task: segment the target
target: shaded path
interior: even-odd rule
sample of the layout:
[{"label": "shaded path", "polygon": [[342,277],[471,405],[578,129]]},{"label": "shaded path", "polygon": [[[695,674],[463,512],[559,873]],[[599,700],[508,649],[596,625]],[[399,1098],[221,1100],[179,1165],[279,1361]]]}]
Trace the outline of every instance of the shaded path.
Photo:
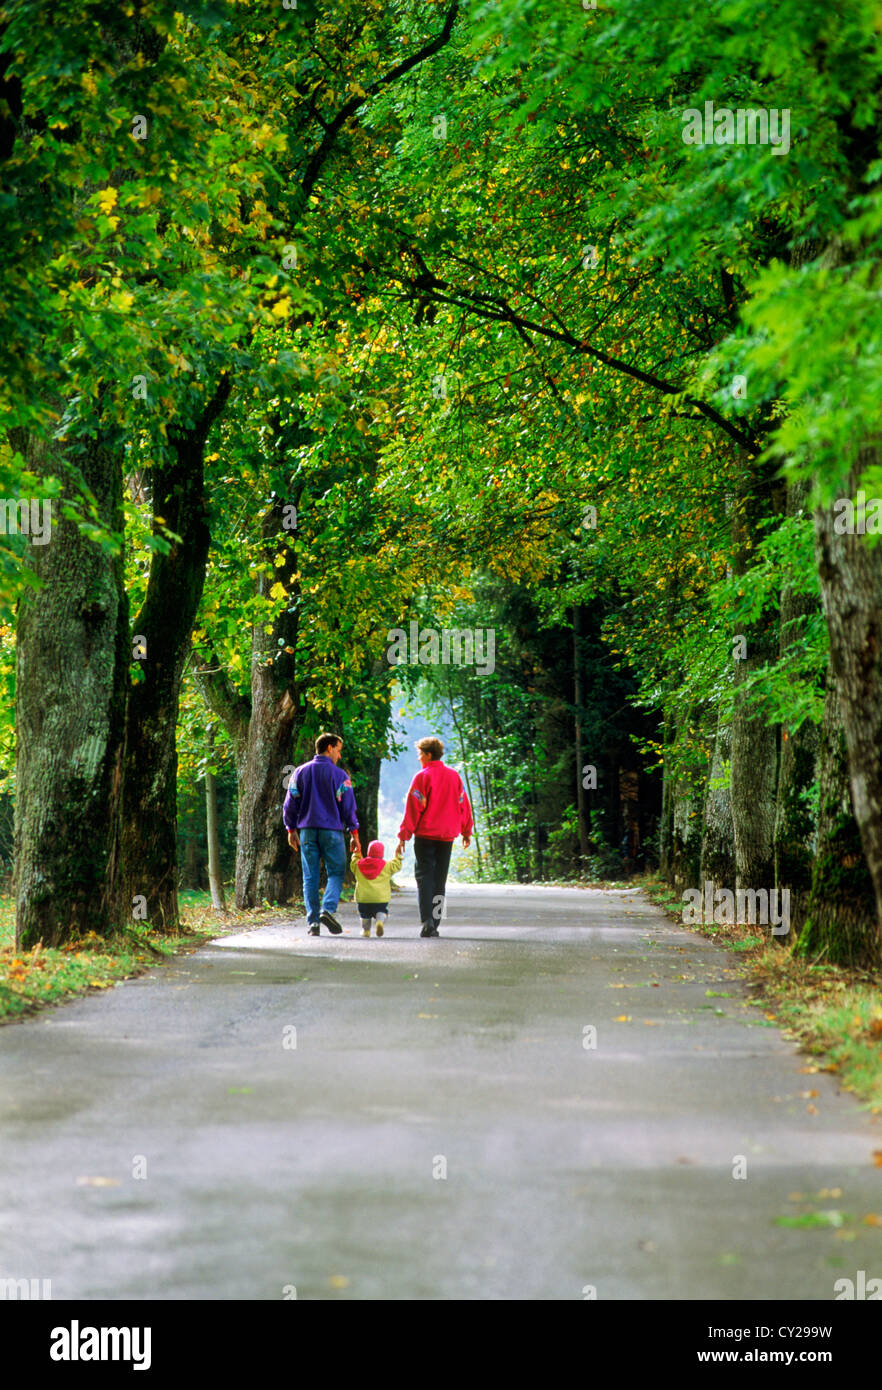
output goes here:
[{"label": "shaded path", "polygon": [[[54,1297],[279,1299],[293,1285],[299,1298],[580,1298],[587,1284],[602,1298],[831,1299],[837,1277],[882,1274],[882,1231],[861,1224],[864,1214],[881,1210],[880,1173],[870,1162],[882,1132],[829,1075],[804,1075],[805,1060],[744,998],[730,954],[676,927],[634,892],[454,886],[441,940],[419,940],[413,894],[395,898],[390,936],[363,942],[351,904],[341,910],[351,936],[308,938],[303,920],[241,933],[104,993],[0,1031],[0,1277],[51,1278]],[[851,1214],[843,1229],[784,1229],[774,1220],[810,1207]],[[800,1204],[787,1198],[837,1188],[843,1193]],[[747,1158],[747,1180],[731,1177],[736,1154]],[[597,1048],[583,1048],[584,1028],[597,1028]]]}]

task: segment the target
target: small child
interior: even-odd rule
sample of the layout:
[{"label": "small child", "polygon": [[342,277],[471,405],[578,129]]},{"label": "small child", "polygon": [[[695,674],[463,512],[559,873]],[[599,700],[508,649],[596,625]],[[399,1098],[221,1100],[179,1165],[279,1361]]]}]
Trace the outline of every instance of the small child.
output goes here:
[{"label": "small child", "polygon": [[350,863],[356,882],[355,899],[363,924],[362,937],[370,937],[372,920],[376,920],[376,937],[383,937],[384,925],[388,913],[392,875],[400,870],[402,861],[399,854],[390,863],[384,860],[384,844],[376,839],[368,845],[367,856],[361,858],[353,853]]}]

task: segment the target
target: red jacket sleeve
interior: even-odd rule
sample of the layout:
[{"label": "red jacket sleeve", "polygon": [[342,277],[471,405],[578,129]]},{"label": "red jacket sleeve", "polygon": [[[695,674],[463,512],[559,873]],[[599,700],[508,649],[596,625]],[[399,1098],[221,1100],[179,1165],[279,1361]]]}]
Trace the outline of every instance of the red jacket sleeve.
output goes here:
[{"label": "red jacket sleeve", "polygon": [[398,832],[400,841],[406,842],[414,834],[427,804],[426,790],[423,785],[422,772],[415,775],[408,792],[404,815]]},{"label": "red jacket sleeve", "polygon": [[473,817],[469,799],[463,783],[462,788],[460,801],[461,819],[461,834],[467,838],[471,837],[473,832]]}]

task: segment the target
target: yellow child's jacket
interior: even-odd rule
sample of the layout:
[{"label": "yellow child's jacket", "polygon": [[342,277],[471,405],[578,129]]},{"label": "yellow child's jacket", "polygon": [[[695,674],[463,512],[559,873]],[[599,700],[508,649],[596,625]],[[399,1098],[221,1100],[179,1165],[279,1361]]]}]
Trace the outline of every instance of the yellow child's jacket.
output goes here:
[{"label": "yellow child's jacket", "polygon": [[391,895],[391,877],[400,870],[402,861],[400,855],[389,861],[375,878],[369,879],[362,874],[357,866],[361,856],[353,854],[349,862],[356,881],[355,901],[363,903],[376,903],[389,902]]}]

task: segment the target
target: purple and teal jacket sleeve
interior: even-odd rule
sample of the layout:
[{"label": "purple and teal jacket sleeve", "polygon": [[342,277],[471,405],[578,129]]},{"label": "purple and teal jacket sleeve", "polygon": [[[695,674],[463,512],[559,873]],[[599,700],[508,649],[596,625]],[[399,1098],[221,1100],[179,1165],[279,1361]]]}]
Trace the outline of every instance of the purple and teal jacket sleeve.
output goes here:
[{"label": "purple and teal jacket sleeve", "polygon": [[336,770],[344,774],[336,791],[336,795],[342,823],[345,829],[352,830],[357,830],[359,825],[354,791],[350,775],[341,768]]},{"label": "purple and teal jacket sleeve", "polygon": [[302,803],[301,788],[298,784],[298,776],[302,779],[308,767],[300,767],[294,771],[290,778],[286,795],[283,806],[283,823],[288,831],[295,830],[297,826],[297,816]]}]

